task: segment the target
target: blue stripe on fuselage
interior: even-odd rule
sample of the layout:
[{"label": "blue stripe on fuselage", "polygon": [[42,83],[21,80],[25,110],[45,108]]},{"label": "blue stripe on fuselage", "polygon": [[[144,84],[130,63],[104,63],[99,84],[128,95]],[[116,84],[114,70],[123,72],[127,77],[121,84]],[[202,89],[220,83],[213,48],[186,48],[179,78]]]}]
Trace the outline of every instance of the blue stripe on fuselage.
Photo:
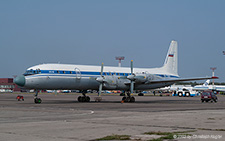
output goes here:
[{"label": "blue stripe on fuselage", "polygon": [[[99,72],[92,72],[82,71],[77,73],[76,71],[71,71],[55,70],[41,70],[37,73],[31,74],[28,75],[31,76],[29,75],[40,74],[44,74],[47,76],[51,75],[52,76],[66,76],[70,77],[69,76],[73,77],[75,76],[71,74],[77,74],[86,75],[86,77],[97,76],[101,75],[101,73]],[[132,73],[117,73],[107,72],[103,72],[103,75],[110,75],[123,76],[127,76],[131,74]],[[154,74],[157,76],[164,78],[180,78],[177,76],[169,75],[159,74]],[[26,76],[26,72],[24,75]],[[72,75],[67,75],[69,74],[70,74]],[[45,75],[40,75],[43,76]],[[48,75],[46,75],[47,73]],[[66,75],[64,75],[65,73]]]}]

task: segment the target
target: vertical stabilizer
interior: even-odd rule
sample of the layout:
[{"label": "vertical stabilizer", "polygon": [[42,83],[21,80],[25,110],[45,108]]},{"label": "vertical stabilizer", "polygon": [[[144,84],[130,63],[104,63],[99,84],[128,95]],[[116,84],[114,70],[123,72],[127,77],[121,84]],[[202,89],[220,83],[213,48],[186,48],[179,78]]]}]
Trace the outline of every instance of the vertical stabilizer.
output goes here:
[{"label": "vertical stabilizer", "polygon": [[208,86],[210,82],[210,80],[208,80],[202,85],[204,86]]},{"label": "vertical stabilizer", "polygon": [[170,46],[165,60],[164,64],[162,68],[165,72],[170,73],[176,75],[178,75],[178,53],[177,48],[178,46],[177,41],[172,40],[170,44]]}]

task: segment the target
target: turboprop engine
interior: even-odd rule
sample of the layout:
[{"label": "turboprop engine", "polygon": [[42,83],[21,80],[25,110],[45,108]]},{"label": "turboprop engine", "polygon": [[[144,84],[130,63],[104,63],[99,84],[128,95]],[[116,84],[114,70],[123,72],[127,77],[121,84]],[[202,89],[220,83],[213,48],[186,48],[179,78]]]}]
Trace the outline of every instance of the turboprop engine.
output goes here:
[{"label": "turboprop engine", "polygon": [[134,74],[127,76],[127,80],[128,79],[135,82],[136,83],[143,83],[147,81],[147,77],[146,74]]}]

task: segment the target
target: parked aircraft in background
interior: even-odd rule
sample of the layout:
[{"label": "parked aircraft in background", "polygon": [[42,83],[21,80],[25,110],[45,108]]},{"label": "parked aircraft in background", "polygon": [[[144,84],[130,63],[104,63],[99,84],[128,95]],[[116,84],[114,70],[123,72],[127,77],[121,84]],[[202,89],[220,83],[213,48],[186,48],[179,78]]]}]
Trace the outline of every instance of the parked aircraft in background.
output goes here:
[{"label": "parked aircraft in background", "polygon": [[[197,85],[193,87],[194,86],[188,85],[172,85],[167,87],[156,89],[158,91],[175,91],[184,89],[189,90],[194,90],[192,91],[197,90],[201,90],[202,87],[203,90],[207,90],[204,88],[208,88],[208,87],[210,80],[208,80],[202,85]],[[199,88],[200,89],[195,89],[195,88]]]},{"label": "parked aircraft in background", "polygon": [[177,41],[172,41],[169,48],[165,61],[163,66],[159,68],[133,68],[133,61],[131,61],[131,67],[117,67],[105,66],[103,69],[103,62],[101,66],[81,65],[57,64],[43,64],[34,66],[27,69],[24,75],[16,77],[13,81],[18,85],[27,88],[36,89],[35,100],[34,98],[35,103],[40,103],[41,99],[37,97],[38,95],[38,90],[46,89],[49,90],[58,90],[56,89],[64,90],[83,90],[83,96],[79,96],[78,99],[79,102],[90,102],[90,97],[86,95],[86,91],[90,89],[99,91],[99,97],[102,90],[119,90],[126,91],[126,95],[121,99],[126,102],[134,102],[135,98],[132,96],[133,90],[146,90],[159,88],[171,85],[176,82],[183,81],[188,81],[208,79],[216,78],[218,77],[210,77],[188,78],[180,78],[178,74],[177,63],[178,58],[177,45]]},{"label": "parked aircraft in background", "polygon": [[210,90],[218,92],[225,92],[225,86],[223,85],[209,85],[210,80],[207,80],[207,83],[205,83],[202,85],[196,85],[193,89],[193,90],[200,91]]}]

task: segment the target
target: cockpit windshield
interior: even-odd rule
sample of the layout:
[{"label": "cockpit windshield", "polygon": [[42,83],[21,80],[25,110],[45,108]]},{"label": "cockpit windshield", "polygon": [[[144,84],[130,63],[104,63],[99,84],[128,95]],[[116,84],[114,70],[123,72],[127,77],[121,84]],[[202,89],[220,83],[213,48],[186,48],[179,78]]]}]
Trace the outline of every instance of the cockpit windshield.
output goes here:
[{"label": "cockpit windshield", "polygon": [[39,70],[34,70],[30,69],[32,70],[27,70],[24,74],[24,76],[32,75],[41,73],[42,72],[38,69]]}]

